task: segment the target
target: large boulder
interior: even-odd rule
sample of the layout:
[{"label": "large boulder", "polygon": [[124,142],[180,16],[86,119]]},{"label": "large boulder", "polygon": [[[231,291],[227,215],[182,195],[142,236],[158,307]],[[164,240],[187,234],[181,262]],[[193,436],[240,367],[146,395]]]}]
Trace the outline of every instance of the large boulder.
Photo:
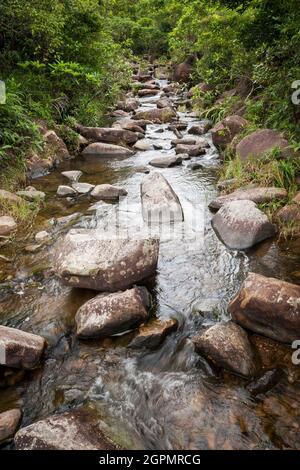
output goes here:
[{"label": "large boulder", "polygon": [[215,125],[211,132],[212,132],[212,138],[214,145],[220,147],[224,147],[228,144],[232,142],[233,138],[240,133],[241,133],[244,128],[248,125],[248,121],[242,117],[237,115],[233,115],[227,117]]},{"label": "large boulder", "polygon": [[4,441],[14,436],[15,433],[19,424],[21,417],[21,413],[20,409],[10,409],[10,410],[0,413],[0,444]]},{"label": "large boulder", "polygon": [[43,337],[5,326],[0,326],[0,363],[8,367],[26,369],[32,369],[38,364],[45,346],[45,341]]},{"label": "large boulder", "polygon": [[125,144],[131,145],[135,143],[138,139],[137,135],[133,132],[131,130],[114,128],[87,127],[82,126],[78,126],[77,130],[79,131],[82,136],[83,136],[91,142],[102,142],[114,144],[118,145],[119,144]]},{"label": "large boulder", "polygon": [[269,129],[262,129],[254,132],[247,136],[238,144],[236,148],[236,152],[241,161],[246,161],[250,159],[259,159],[263,157],[276,149],[279,149],[283,157],[289,156],[292,152],[290,148],[287,140],[282,137],[279,133],[273,130]]},{"label": "large boulder", "polygon": [[212,225],[215,231],[225,245],[231,249],[242,250],[247,249],[262,241],[275,235],[276,233],[276,227],[270,223],[266,215],[260,210],[256,206],[254,202],[246,200],[239,200],[225,203],[212,220]]},{"label": "large boulder", "polygon": [[299,338],[300,328],[300,286],[296,285],[273,278],[268,278],[258,274],[250,273],[244,282],[240,290],[230,303],[228,309],[234,321],[246,328],[250,330],[281,342],[289,343]]},{"label": "large boulder", "polygon": [[133,155],[133,151],[129,149],[124,147],[111,144],[97,142],[89,145],[83,150],[82,155],[85,157],[125,157]]},{"label": "large boulder", "polygon": [[146,222],[159,223],[169,223],[181,221],[183,220],[183,212],[181,204],[178,197],[164,176],[157,172],[153,172],[146,176],[144,178],[141,184],[141,190],[142,208],[143,218]]},{"label": "large boulder", "polygon": [[211,201],[208,207],[213,210],[218,210],[226,203],[238,200],[247,200],[252,201],[257,204],[262,203],[268,203],[272,201],[278,201],[287,198],[287,192],[284,188],[266,187],[258,187],[260,188],[242,189],[237,190],[230,194],[218,197]]},{"label": "large boulder", "polygon": [[186,61],[175,65],[174,66],[173,73],[173,77],[172,77],[175,82],[180,82],[189,83],[191,80],[192,66],[189,60]]},{"label": "large boulder", "polygon": [[11,234],[12,232],[16,230],[17,226],[17,224],[13,217],[9,216],[0,216],[0,236],[6,236]]},{"label": "large boulder", "polygon": [[171,108],[169,107],[168,107],[160,109],[156,108],[138,111],[136,113],[133,117],[134,120],[149,120],[155,122],[159,122],[164,123],[172,121],[176,116],[176,112]]},{"label": "large boulder", "polygon": [[135,349],[144,348],[148,349],[153,350],[159,347],[163,342],[168,335],[177,329],[178,323],[175,319],[162,320],[156,319],[150,320],[150,322],[139,327],[138,332],[134,339],[130,342],[129,347]]},{"label": "large boulder", "polygon": [[291,202],[282,208],[276,213],[276,217],[280,222],[284,224],[288,224],[295,228],[299,227],[300,221],[300,192],[298,192],[295,197],[291,200]]},{"label": "large boulder", "polygon": [[204,355],[215,364],[235,373],[247,377],[253,376],[256,372],[255,355],[247,334],[241,327],[232,322],[219,323],[211,327],[203,333],[193,338],[194,345],[197,352]]},{"label": "large boulder", "polygon": [[175,166],[181,165],[183,159],[179,156],[163,156],[161,157],[157,157],[151,160],[149,163],[152,166],[160,168],[167,168]]},{"label": "large boulder", "polygon": [[147,320],[148,316],[147,310],[150,305],[150,295],[145,287],[135,287],[127,291],[108,294],[101,294],[90,300],[80,307],[76,314],[75,320],[76,324],[76,332],[78,337],[87,338],[109,336],[122,333],[135,328]]},{"label": "large boulder", "polygon": [[79,409],[55,415],[39,421],[19,430],[15,436],[14,442],[17,450],[111,450],[115,450],[116,446],[106,437],[100,429],[98,419],[90,412],[83,409]]},{"label": "large boulder", "polygon": [[125,196],[127,195],[127,191],[125,189],[115,186],[108,184],[103,184],[95,186],[91,194],[91,196],[99,200],[118,200],[120,196]]},{"label": "large boulder", "polygon": [[71,230],[58,245],[54,258],[54,268],[63,283],[70,286],[75,287],[92,289],[104,292],[112,292],[130,287],[134,284],[138,283],[155,274],[157,265],[159,248],[159,241],[156,239],[102,239],[100,233],[98,239],[98,234],[89,230]]}]

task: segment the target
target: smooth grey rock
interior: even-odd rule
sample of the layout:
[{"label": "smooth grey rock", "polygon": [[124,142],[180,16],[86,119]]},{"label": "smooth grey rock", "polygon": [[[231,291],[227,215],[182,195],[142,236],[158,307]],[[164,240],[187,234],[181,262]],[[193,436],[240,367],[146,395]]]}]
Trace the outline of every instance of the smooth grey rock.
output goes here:
[{"label": "smooth grey rock", "polygon": [[96,186],[88,183],[73,182],[72,187],[78,194],[87,194],[91,192],[95,187]]},{"label": "smooth grey rock", "polygon": [[79,170],[75,170],[73,171],[65,171],[61,173],[62,175],[70,181],[73,182],[78,182],[83,173]]},{"label": "smooth grey rock", "polygon": [[125,189],[108,184],[102,184],[96,186],[91,193],[91,196],[97,199],[102,200],[118,200],[120,196],[125,196],[127,195],[127,191]]},{"label": "smooth grey rock", "polygon": [[178,156],[168,156],[164,157],[157,157],[150,161],[149,164],[152,166],[162,168],[167,168],[179,165],[181,165],[182,161],[182,158]]},{"label": "smooth grey rock", "polygon": [[76,190],[75,190],[71,187],[70,186],[60,185],[57,190],[57,194],[59,197],[63,197],[74,196],[77,194]]}]

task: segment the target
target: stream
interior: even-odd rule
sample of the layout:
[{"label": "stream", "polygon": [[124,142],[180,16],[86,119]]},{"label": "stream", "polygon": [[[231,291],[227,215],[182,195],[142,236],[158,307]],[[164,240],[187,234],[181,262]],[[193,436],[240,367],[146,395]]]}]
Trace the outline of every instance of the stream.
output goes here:
[{"label": "stream", "polygon": [[[203,328],[221,320],[229,319],[226,306],[250,271],[298,283],[300,275],[300,243],[269,240],[247,252],[230,251],[218,239],[211,226],[212,215],[206,206],[216,195],[221,161],[208,133],[204,136],[212,146],[205,156],[195,157],[175,167],[162,169],[147,167],[152,171],[162,172],[178,196],[185,212],[184,236],[180,236],[182,226],[176,228],[171,238],[161,239],[157,278],[148,285],[156,305],[155,313],[160,319],[177,318],[179,326],[156,351],[136,350],[127,347],[135,332],[116,337],[94,340],[78,340],[74,333],[74,316],[80,306],[96,294],[92,291],[62,286],[51,270],[52,243],[32,255],[23,249],[32,240],[32,236],[2,250],[7,257],[14,257],[14,263],[1,263],[0,309],[1,323],[46,337],[48,345],[41,367],[24,375],[19,381],[0,391],[0,412],[13,407],[21,407],[23,411],[22,427],[55,413],[81,406],[88,407],[99,420],[99,424],[116,443],[126,449],[251,449],[300,448],[300,381],[283,378],[272,390],[255,398],[246,389],[247,380],[226,373],[214,370],[205,359],[195,353],[191,338]],[[118,227],[137,229],[141,221],[140,183],[145,176],[137,169],[157,156],[175,154],[170,142],[177,137],[168,128],[169,124],[147,125],[146,139],[162,146],[161,150],[140,151],[128,158],[73,159],[65,162],[53,172],[33,181],[35,188],[46,193],[46,201],[36,220],[33,233],[46,228],[52,233],[54,242],[69,230],[69,226],[48,225],[50,219],[80,213],[72,228],[102,229],[103,224],[112,224],[117,213]],[[124,187],[129,195],[117,204],[104,204],[95,212],[87,211],[94,201],[82,196],[71,203],[56,196],[57,187],[66,182],[61,172],[66,170],[81,170],[83,175],[80,181],[94,184],[109,183]],[[179,105],[178,110],[179,120],[190,125],[200,122],[194,114]],[[156,107],[158,95],[140,99],[141,110]],[[195,171],[187,167],[192,160],[203,166]],[[180,102],[181,96],[171,95],[171,100]],[[167,80],[158,80],[161,88],[167,84]]]}]

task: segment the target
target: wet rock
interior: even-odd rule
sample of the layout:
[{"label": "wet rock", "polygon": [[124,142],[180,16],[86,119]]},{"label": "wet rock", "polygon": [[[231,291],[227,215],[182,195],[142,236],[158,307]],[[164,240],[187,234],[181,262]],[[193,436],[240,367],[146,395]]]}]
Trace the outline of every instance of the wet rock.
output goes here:
[{"label": "wet rock", "polygon": [[46,231],[39,231],[35,236],[35,241],[39,243],[45,243],[50,241],[51,239],[51,238],[50,234]]},{"label": "wet rock", "polygon": [[0,200],[10,203],[21,203],[23,202],[22,198],[13,193],[10,192],[2,189],[0,189]]},{"label": "wet rock", "polygon": [[157,239],[112,239],[114,240],[101,239],[101,233],[98,237],[97,231],[85,230],[70,230],[68,234],[58,244],[53,264],[56,272],[64,284],[75,287],[79,287],[97,290],[104,292],[111,292],[127,288],[146,279],[155,274],[158,260],[159,242]]},{"label": "wet rock", "polygon": [[57,196],[62,197],[74,196],[77,194],[76,190],[69,186],[64,185],[60,185],[57,190]]},{"label": "wet rock", "polygon": [[54,415],[39,421],[19,430],[15,437],[15,446],[17,450],[112,450],[117,448],[103,433],[99,427],[99,422],[95,416],[90,411],[82,409],[78,409],[60,414]]},{"label": "wet rock", "polygon": [[85,157],[108,157],[129,156],[133,155],[133,151],[124,147],[110,144],[103,143],[97,142],[99,143],[94,143],[87,146],[81,154]]},{"label": "wet rock", "polygon": [[178,156],[172,156],[170,157],[168,156],[164,157],[157,157],[150,161],[149,164],[155,167],[163,168],[167,168],[179,165],[181,165],[182,161],[182,158]]},{"label": "wet rock", "polygon": [[102,185],[97,185],[93,190],[91,194],[91,196],[97,199],[102,200],[118,200],[120,196],[125,196],[127,195],[127,191],[125,189],[115,186],[108,184],[100,184]]},{"label": "wet rock", "polygon": [[107,209],[112,207],[112,205],[103,201],[98,201],[90,206],[87,210],[87,212],[95,212],[99,210]]},{"label": "wet rock", "polygon": [[157,101],[156,106],[157,104],[157,108],[161,109],[164,108],[171,107],[171,102],[166,98],[161,98],[161,99]]},{"label": "wet rock", "polygon": [[211,327],[200,335],[193,338],[193,342],[198,353],[203,354],[210,359],[213,363],[237,374],[247,377],[253,376],[256,372],[255,355],[247,334],[241,327],[232,322],[219,323]]},{"label": "wet rock", "polygon": [[12,328],[4,326],[0,326],[0,339],[1,361],[2,364],[8,367],[26,369],[33,369],[39,362],[45,346],[45,340],[40,336],[28,333]]},{"label": "wet rock", "polygon": [[96,186],[88,183],[73,182],[72,187],[78,194],[87,194],[91,192],[95,187]]},{"label": "wet rock", "polygon": [[0,216],[0,236],[5,236],[9,235],[14,231],[16,230],[17,226],[17,224],[13,218],[14,217],[8,216]]},{"label": "wet rock", "polygon": [[111,294],[101,294],[90,300],[80,307],[76,314],[75,320],[76,324],[76,332],[78,337],[85,338],[89,338],[102,336],[109,336],[122,333],[126,331],[134,329],[142,323],[146,321],[148,317],[147,309],[150,305],[150,295],[145,287],[135,287],[132,289]]},{"label": "wet rock", "polygon": [[276,234],[276,227],[270,223],[266,215],[256,207],[255,202],[244,200],[225,203],[216,215],[212,218],[212,225],[216,233],[227,247],[237,250],[243,250],[249,248],[266,239],[272,237]]},{"label": "wet rock", "polygon": [[201,135],[205,134],[211,129],[212,125],[213,124],[209,121],[204,121],[199,124],[195,125],[192,125],[188,131],[189,134],[196,135]]},{"label": "wet rock", "polygon": [[137,173],[141,173],[148,174],[150,173],[150,169],[146,167],[136,167],[135,170]]},{"label": "wet rock", "polygon": [[142,89],[138,91],[138,96],[142,97],[147,96],[154,96],[158,94],[159,92],[159,90],[157,89]]},{"label": "wet rock", "polygon": [[119,101],[117,104],[117,108],[124,111],[128,112],[132,112],[138,108],[139,106],[139,101],[133,98],[130,98],[124,101]]},{"label": "wet rock", "polygon": [[153,147],[152,143],[148,140],[146,139],[142,139],[135,143],[136,144],[132,147],[136,150],[141,151],[147,151],[152,149]]},{"label": "wet rock", "polygon": [[247,388],[250,393],[255,396],[259,394],[265,393],[270,390],[275,386],[276,386],[283,376],[283,371],[279,369],[274,369],[272,370],[266,371],[266,372],[254,381],[249,384],[248,384]]},{"label": "wet rock", "polygon": [[187,137],[185,138],[179,139],[175,139],[171,141],[171,145],[173,146],[182,145],[196,145],[197,141],[196,139]]},{"label": "wet rock", "polygon": [[152,172],[143,179],[141,186],[142,210],[143,218],[146,222],[159,223],[170,223],[184,220],[183,219],[183,211],[179,199],[166,179],[158,172]]},{"label": "wet rock", "polygon": [[126,120],[128,121],[118,121],[112,126],[117,127],[118,127],[129,130],[136,133],[141,133],[142,135],[145,131],[143,127],[139,126],[136,122],[131,120]]},{"label": "wet rock", "polygon": [[168,335],[177,329],[178,323],[175,319],[161,320],[157,319],[153,319],[148,323],[140,327],[137,334],[134,339],[130,342],[129,347],[134,349],[145,348],[152,350],[157,349],[163,342]]},{"label": "wet rock", "polygon": [[300,324],[300,286],[289,283],[273,278],[268,278],[258,274],[250,273],[237,294],[230,303],[228,309],[234,321],[253,332],[258,333],[281,342],[289,343],[299,338]]},{"label": "wet rock", "polygon": [[20,409],[13,409],[0,413],[0,443],[1,443],[6,440],[13,437],[18,427],[21,417],[21,413]]},{"label": "wet rock", "polygon": [[83,173],[79,170],[75,170],[73,171],[65,171],[61,173],[62,175],[70,181],[73,182],[78,182]]},{"label": "wet rock", "polygon": [[141,120],[141,119],[164,123],[171,121],[176,117],[176,113],[173,109],[168,107],[169,108],[164,108],[160,109],[156,108],[143,111],[138,111],[133,117],[134,120]]},{"label": "wet rock", "polygon": [[178,131],[182,131],[186,129],[187,129],[188,125],[187,123],[178,121],[180,122],[175,122],[171,124],[168,126],[168,130],[174,131],[176,128]]},{"label": "wet rock", "polygon": [[101,142],[119,145],[124,144],[132,145],[137,141],[137,137],[135,133],[129,130],[125,129],[111,128],[89,127],[78,126],[77,128],[81,135],[82,135],[91,142]]},{"label": "wet rock", "polygon": [[242,117],[237,115],[233,115],[227,117],[215,125],[215,126],[212,130],[212,139],[215,146],[223,147],[232,142],[233,138],[238,134],[241,133],[244,128],[248,125],[248,121]]},{"label": "wet rock", "polygon": [[139,125],[143,130],[147,130],[146,129],[147,126],[152,124],[152,121],[148,119],[136,119],[136,116],[132,118],[134,119],[133,123],[134,121],[138,127]]},{"label": "wet rock", "polygon": [[185,153],[181,154],[180,153],[180,157],[183,161],[186,160],[190,160],[191,158],[191,156]]},{"label": "wet rock", "polygon": [[262,129],[264,130],[259,130],[247,136],[238,144],[236,148],[236,152],[240,159],[244,161],[255,159],[260,159],[274,150],[278,148],[283,157],[289,156],[291,152],[288,141],[282,137],[279,133],[273,130],[269,129]]},{"label": "wet rock", "polygon": [[153,143],[153,148],[156,150],[161,150],[163,149],[163,145],[162,145],[158,143]]},{"label": "wet rock", "polygon": [[19,191],[18,190],[17,195],[29,201],[33,201],[32,202],[36,201],[40,201],[44,200],[46,196],[44,192],[36,190],[34,187],[28,187],[24,190]]},{"label": "wet rock", "polygon": [[288,224],[295,226],[299,226],[300,220],[300,192],[298,192],[291,202],[282,208],[276,213],[276,217],[281,223]]},{"label": "wet rock", "polygon": [[200,156],[205,154],[207,152],[202,144],[198,145],[185,145],[179,144],[181,145],[177,145],[175,149],[176,154],[187,154],[190,156]]},{"label": "wet rock", "polygon": [[195,170],[202,169],[205,167],[199,163],[195,162],[192,162],[188,164],[187,167],[188,168],[192,170]]},{"label": "wet rock", "polygon": [[262,203],[268,203],[272,201],[278,201],[284,199],[286,199],[288,195],[286,190],[284,188],[266,187],[258,187],[260,188],[242,189],[237,190],[230,194],[218,197],[211,201],[209,205],[209,209],[217,210],[221,207],[226,203],[238,200],[248,200],[252,201],[257,204]]}]

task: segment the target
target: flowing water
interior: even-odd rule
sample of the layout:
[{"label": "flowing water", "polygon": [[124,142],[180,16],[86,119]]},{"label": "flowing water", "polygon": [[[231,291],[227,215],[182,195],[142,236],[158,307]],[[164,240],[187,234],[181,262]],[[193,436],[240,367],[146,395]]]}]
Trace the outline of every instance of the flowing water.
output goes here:
[{"label": "flowing water", "polygon": [[[211,227],[211,216],[206,204],[215,196],[220,163],[216,149],[212,146],[206,156],[191,159],[202,164],[202,168],[194,171],[187,167],[189,161],[173,168],[159,169],[168,180],[179,197],[185,212],[184,237],[180,236],[183,223],[172,237],[161,241],[158,270],[155,281],[148,286],[155,300],[157,317],[165,319],[172,317],[178,320],[179,328],[167,338],[161,347],[155,351],[135,350],[128,348],[133,332],[118,337],[88,341],[78,341],[74,334],[74,317],[79,306],[96,294],[91,291],[62,287],[51,271],[52,244],[35,254],[25,254],[24,247],[31,239],[19,240],[17,246],[5,248],[5,256],[13,258],[13,263],[3,262],[1,266],[1,324],[18,328],[44,336],[49,344],[41,368],[26,374],[21,380],[0,392],[0,412],[15,405],[23,408],[23,426],[54,413],[84,405],[95,413],[101,426],[120,446],[130,449],[203,449],[300,448],[300,383],[297,377],[290,381],[286,376],[271,392],[252,398],[243,379],[213,370],[208,363],[194,352],[190,338],[202,328],[222,319],[228,319],[227,304],[250,271],[298,283],[300,274],[299,247],[296,242],[281,244],[275,240],[268,241],[247,253],[228,250],[218,239]],[[117,210],[118,227],[136,229],[141,223],[140,184],[144,176],[137,168],[148,164],[153,157],[174,152],[169,142],[176,137],[168,128],[168,124],[147,126],[146,138],[161,145],[163,149],[140,152],[129,158],[83,160],[79,157],[62,165],[55,171],[34,181],[35,187],[47,193],[46,203],[36,222],[35,231],[46,228],[51,231],[54,240],[59,239],[70,227],[51,225],[50,219],[81,212],[73,227],[102,230],[106,224],[113,225]],[[66,183],[60,172],[69,169],[83,170],[81,181],[96,184],[106,183],[117,184],[127,189],[129,195],[117,205],[104,205],[95,214],[87,211],[92,202],[86,196],[72,203],[56,197],[57,186]],[[190,125],[198,119],[183,109],[178,118]],[[139,100],[142,108],[155,107],[158,96]],[[209,133],[206,137],[211,142]]]}]

